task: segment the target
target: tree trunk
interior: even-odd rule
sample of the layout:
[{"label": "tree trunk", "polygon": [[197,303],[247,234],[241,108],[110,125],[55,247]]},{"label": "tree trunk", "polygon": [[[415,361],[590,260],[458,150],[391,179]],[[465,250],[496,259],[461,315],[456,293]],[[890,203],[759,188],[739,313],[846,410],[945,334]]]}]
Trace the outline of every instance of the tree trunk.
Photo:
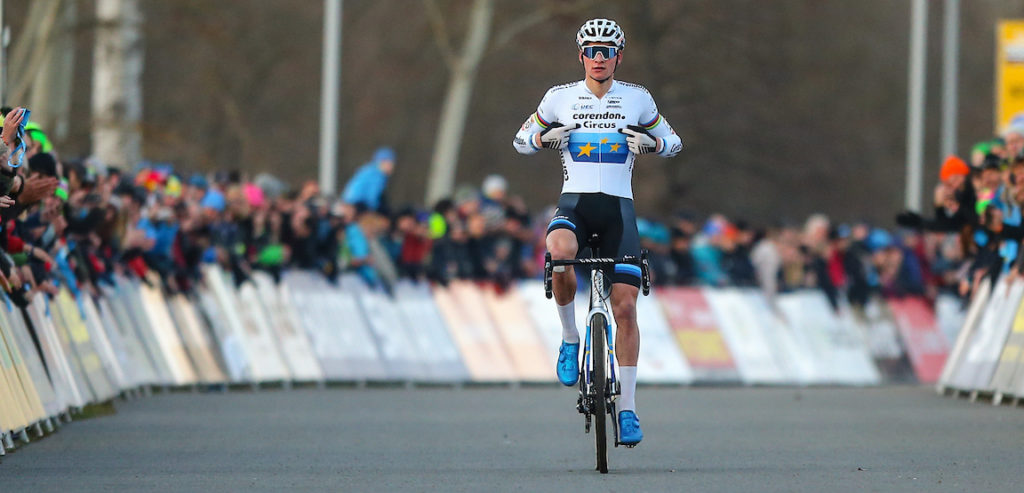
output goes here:
[{"label": "tree trunk", "polygon": [[141,127],[142,104],[141,79],[144,57],[141,35],[142,17],[136,0],[97,0],[97,27],[95,43],[92,104],[93,120],[92,143],[93,153],[103,164],[132,168],[141,160]]},{"label": "tree trunk", "polygon": [[37,75],[45,63],[47,48],[53,41],[53,34],[57,27],[61,4],[60,0],[49,2],[36,2],[31,5],[24,31],[18,38],[14,45],[8,66],[9,70],[10,89],[8,93],[13,106],[24,106]]},{"label": "tree trunk", "polygon": [[493,11],[493,0],[475,0],[470,16],[469,29],[463,49],[451,70],[451,76],[441,113],[428,182],[426,197],[426,203],[429,207],[438,200],[450,195],[453,190],[458,157],[477,70],[486,48],[492,25]]},{"label": "tree trunk", "polygon": [[76,2],[72,0],[64,0],[60,2],[60,11],[55,28],[46,40],[40,68],[36,73],[32,83],[29,107],[32,111],[31,119],[36,122],[48,133],[52,140],[67,139],[74,63],[74,33],[77,11]]}]

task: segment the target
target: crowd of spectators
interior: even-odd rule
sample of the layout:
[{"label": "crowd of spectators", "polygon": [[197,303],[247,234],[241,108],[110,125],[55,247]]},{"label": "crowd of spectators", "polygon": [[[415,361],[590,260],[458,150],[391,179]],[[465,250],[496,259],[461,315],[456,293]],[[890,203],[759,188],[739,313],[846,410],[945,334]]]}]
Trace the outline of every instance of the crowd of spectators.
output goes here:
[{"label": "crowd of spectators", "polygon": [[1024,234],[1021,207],[1024,202],[1024,118],[1019,117],[1000,135],[973,145],[968,162],[956,156],[948,156],[941,167],[939,181],[934,189],[931,213],[923,215],[906,211],[897,217],[899,225],[921,231],[924,238],[935,237],[942,239],[941,255],[935,255],[933,262],[946,272],[941,281],[965,298],[984,281],[994,282],[1002,276],[1019,276],[1024,269],[1020,254],[1020,242]]},{"label": "crowd of spectators", "polygon": [[[37,126],[19,132],[20,110],[6,109],[2,141],[8,146],[3,163],[22,140],[27,145],[22,167],[2,164],[0,208],[2,215],[0,281],[16,302],[23,303],[35,291],[55,292],[60,282],[89,293],[115,273],[161,282],[170,291],[189,290],[200,278],[203,263],[221,264],[241,284],[255,268],[279,276],[284,267],[318,270],[333,281],[341,272],[352,272],[374,288],[387,290],[402,278],[447,283],[454,279],[490,281],[504,287],[515,279],[540,277],[543,263],[545,229],[554,209],[530,211],[521,197],[509,193],[506,179],[492,174],[479,187],[466,185],[429,208],[392,205],[387,199],[387,182],[397,168],[394,151],[383,147],[350,178],[339,197],[326,197],[312,181],[293,189],[271,175],[248,176],[241,172],[183,173],[169,165],[144,163],[132,168],[105,165],[93,159],[63,159]],[[809,288],[823,290],[835,305],[844,299],[859,305],[875,292],[892,297],[908,294],[934,296],[944,289],[965,296],[983,273],[1002,274],[1016,257],[1016,243],[1022,235],[1020,203],[1024,200],[1024,130],[1013,127],[1008,135],[976,146],[970,164],[951,156],[942,167],[934,219],[908,213],[899,216],[900,229],[893,233],[864,223],[836,224],[819,214],[800,222],[784,222],[757,227],[741,219],[682,211],[663,218],[637,220],[643,248],[648,249],[654,285],[757,286],[771,294]]]}]

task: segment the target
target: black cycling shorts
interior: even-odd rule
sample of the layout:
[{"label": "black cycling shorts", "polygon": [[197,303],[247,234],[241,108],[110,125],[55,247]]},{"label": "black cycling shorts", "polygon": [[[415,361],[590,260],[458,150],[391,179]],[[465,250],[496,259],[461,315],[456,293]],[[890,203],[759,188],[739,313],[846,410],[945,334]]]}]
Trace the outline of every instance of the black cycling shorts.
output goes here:
[{"label": "black cycling shorts", "polygon": [[[557,229],[566,229],[574,231],[578,245],[578,256],[588,245],[588,240],[593,233],[599,236],[597,256],[604,257],[640,256],[640,245],[633,200],[601,193],[563,193],[559,199],[556,211],[547,229],[548,233]],[[638,288],[641,286],[641,268],[634,264],[617,264],[612,268],[605,269],[605,274],[614,283],[628,284]]]}]

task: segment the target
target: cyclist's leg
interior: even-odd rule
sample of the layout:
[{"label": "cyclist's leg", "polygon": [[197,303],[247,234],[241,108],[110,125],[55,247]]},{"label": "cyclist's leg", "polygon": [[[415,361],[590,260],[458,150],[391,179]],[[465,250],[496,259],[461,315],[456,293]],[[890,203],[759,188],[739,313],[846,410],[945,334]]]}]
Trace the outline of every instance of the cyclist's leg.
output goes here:
[{"label": "cyclist's leg", "polygon": [[[578,250],[578,241],[571,229],[558,229],[549,230],[546,239],[546,247],[551,254],[553,260],[565,260],[574,259]],[[561,268],[555,267],[552,276],[552,289],[556,302],[560,305],[568,304],[574,300],[576,292],[576,276],[573,268],[566,266]]]},{"label": "cyclist's leg", "polygon": [[[641,284],[641,268],[633,264],[617,264],[609,275],[612,281],[611,300],[613,315],[617,326],[615,350],[620,367],[635,367],[638,359],[639,343],[639,334],[636,318],[636,302]],[[602,251],[614,252],[615,257],[629,256],[640,257],[640,245],[632,199],[619,198],[618,210],[608,222],[602,240]]]},{"label": "cyclist's leg", "polygon": [[633,367],[637,365],[640,341],[638,327],[636,319],[636,302],[639,291],[638,287],[625,283],[615,282],[612,287],[611,294],[611,304],[617,328],[615,344],[615,351],[620,367]]},{"label": "cyclist's leg", "polygon": [[[581,243],[586,237],[586,229],[584,223],[578,216],[575,209],[580,198],[579,194],[561,194],[557,209],[547,228],[546,247],[551,254],[553,260],[570,260],[576,258]],[[577,282],[574,269],[568,266],[555,268],[552,277],[552,290],[557,304],[561,306],[569,304],[575,300]]]},{"label": "cyclist's leg", "polygon": [[[612,311],[616,322],[615,351],[619,365],[620,397],[617,407],[620,432],[620,441],[627,444],[637,444],[644,438],[636,416],[635,394],[640,337],[636,317],[636,303],[641,283],[641,268],[632,264],[616,264],[611,275],[612,282],[611,297]],[[609,227],[605,230],[606,243],[602,247],[612,249],[617,257],[624,256],[640,257],[640,245],[632,199],[620,198],[618,214],[615,220],[608,221]]]},{"label": "cyclist's leg", "polygon": [[[568,266],[561,266],[553,268],[552,279],[552,289],[556,302],[558,314],[562,325],[562,343],[560,347],[556,370],[559,381],[566,386],[575,384],[578,378],[579,368],[578,354],[580,338],[575,319],[574,301],[576,290],[576,276],[573,268]],[[585,234],[583,225],[576,215],[574,210],[578,197],[564,195],[560,198],[558,208],[548,227],[546,241],[546,246],[553,260],[567,260],[575,258],[580,244],[579,235]]]}]

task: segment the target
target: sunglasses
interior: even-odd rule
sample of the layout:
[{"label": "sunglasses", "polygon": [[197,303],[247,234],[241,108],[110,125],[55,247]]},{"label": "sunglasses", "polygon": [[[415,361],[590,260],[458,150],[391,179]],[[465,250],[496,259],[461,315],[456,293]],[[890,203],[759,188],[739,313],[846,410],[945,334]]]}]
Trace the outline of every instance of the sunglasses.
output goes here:
[{"label": "sunglasses", "polygon": [[595,45],[591,46],[585,46],[582,50],[584,56],[590,59],[594,59],[600,53],[606,61],[607,60],[616,57],[619,51],[618,47],[612,46]]}]

